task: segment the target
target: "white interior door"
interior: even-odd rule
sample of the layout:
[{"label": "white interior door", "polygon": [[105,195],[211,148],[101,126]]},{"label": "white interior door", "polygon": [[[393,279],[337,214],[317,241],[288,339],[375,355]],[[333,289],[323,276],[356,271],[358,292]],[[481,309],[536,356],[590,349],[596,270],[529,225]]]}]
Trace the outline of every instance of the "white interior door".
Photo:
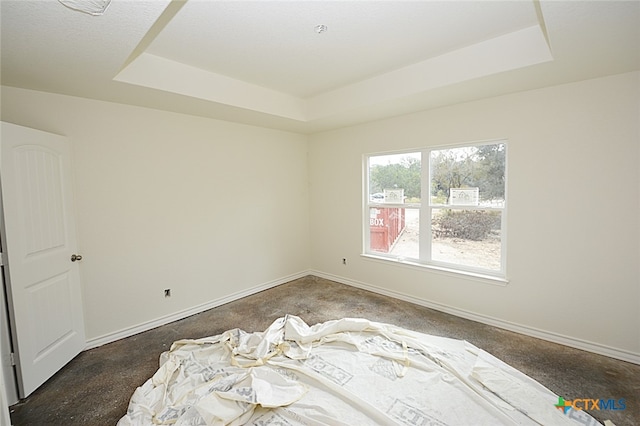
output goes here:
[{"label": "white interior door", "polygon": [[1,123],[1,138],[0,173],[8,266],[7,289],[20,397],[26,397],[86,347],[78,262],[70,260],[77,252],[70,173],[70,143],[64,137],[7,123]]}]

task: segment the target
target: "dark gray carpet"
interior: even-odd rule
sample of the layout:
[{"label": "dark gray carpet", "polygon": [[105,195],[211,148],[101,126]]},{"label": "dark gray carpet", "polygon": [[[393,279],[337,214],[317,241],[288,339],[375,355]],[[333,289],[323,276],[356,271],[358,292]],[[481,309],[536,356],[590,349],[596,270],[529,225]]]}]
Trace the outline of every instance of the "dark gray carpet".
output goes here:
[{"label": "dark gray carpet", "polygon": [[218,334],[236,327],[251,332],[264,330],[276,319],[287,314],[297,315],[310,325],[334,319],[357,317],[396,325],[428,334],[466,340],[499,358],[533,378],[566,399],[589,398],[626,399],[626,410],[588,410],[597,420],[611,419],[617,426],[640,425],[640,366],[510,332],[355,288],[312,276],[308,276],[167,325],[94,349],[83,352],[29,397],[10,408],[13,425],[113,425],[125,414],[131,394],[157,370],[160,353],[169,349],[172,342],[184,338],[199,338]]}]

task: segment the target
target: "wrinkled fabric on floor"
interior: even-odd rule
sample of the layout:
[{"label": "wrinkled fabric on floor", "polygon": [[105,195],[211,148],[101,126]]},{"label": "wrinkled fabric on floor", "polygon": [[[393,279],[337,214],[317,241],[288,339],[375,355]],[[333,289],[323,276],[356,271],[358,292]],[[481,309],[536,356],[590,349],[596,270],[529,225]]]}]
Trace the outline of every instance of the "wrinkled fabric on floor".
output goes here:
[{"label": "wrinkled fabric on floor", "polygon": [[181,340],[174,343],[169,351],[161,354],[159,370],[132,395],[126,416],[120,419],[117,426],[164,424],[187,425],[393,425],[553,425],[600,424],[585,412],[571,410],[567,415],[555,407],[559,397],[536,381],[468,342],[423,334],[391,325],[360,319],[342,319],[309,326],[295,315],[277,319],[265,332],[249,333],[236,329],[211,337],[195,340]]}]

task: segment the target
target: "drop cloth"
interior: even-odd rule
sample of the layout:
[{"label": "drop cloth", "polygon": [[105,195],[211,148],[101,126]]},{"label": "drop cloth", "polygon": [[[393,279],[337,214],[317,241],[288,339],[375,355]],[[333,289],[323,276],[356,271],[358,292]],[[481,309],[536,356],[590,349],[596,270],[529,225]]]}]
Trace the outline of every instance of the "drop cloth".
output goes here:
[{"label": "drop cloth", "polygon": [[555,407],[559,397],[536,381],[468,342],[423,334],[391,325],[360,319],[342,319],[309,326],[296,315],[277,319],[265,332],[247,333],[239,329],[230,330],[216,336],[195,340],[181,340],[174,343],[169,351],[161,354],[159,370],[132,395],[127,413],[117,426],[164,424],[187,425],[431,425],[599,425],[597,421],[584,412],[575,412],[569,417]]}]

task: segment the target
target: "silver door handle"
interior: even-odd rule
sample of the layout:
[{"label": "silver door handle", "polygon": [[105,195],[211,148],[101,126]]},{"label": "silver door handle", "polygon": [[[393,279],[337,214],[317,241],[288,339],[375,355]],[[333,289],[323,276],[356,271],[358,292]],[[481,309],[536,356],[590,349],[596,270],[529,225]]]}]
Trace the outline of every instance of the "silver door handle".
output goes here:
[{"label": "silver door handle", "polygon": [[71,260],[72,262],[81,261],[82,259],[82,255],[71,254]]}]

